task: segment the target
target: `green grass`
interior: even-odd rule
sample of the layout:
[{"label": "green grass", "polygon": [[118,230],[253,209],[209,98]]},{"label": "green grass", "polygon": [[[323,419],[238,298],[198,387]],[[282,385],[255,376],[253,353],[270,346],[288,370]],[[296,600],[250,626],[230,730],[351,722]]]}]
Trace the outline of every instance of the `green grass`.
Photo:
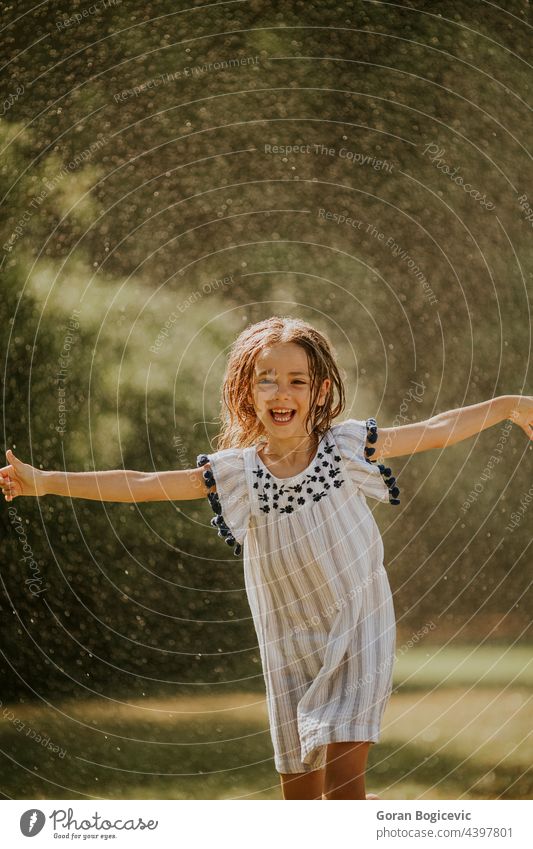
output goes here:
[{"label": "green grass", "polygon": [[458,646],[442,648],[437,646],[412,648],[402,655],[398,645],[398,654],[395,666],[395,682],[404,689],[465,686],[504,687],[511,683],[514,686],[533,687],[533,653],[530,647],[522,646],[510,648],[505,646],[492,647]]},{"label": "green grass", "polygon": [[[4,760],[2,792],[7,798],[64,799],[280,799],[279,779],[274,767],[265,702],[259,694],[236,693],[230,695],[143,700],[142,706],[102,700],[61,703],[52,708],[38,704],[11,707],[15,719],[0,711],[1,748]],[[370,750],[367,788],[387,799],[442,799],[533,798],[532,680],[528,653],[521,648],[508,651],[501,647],[470,652],[470,647],[439,650],[433,647],[427,652],[418,647],[399,659],[396,669],[396,689],[385,713],[381,742]],[[62,759],[30,736],[39,732],[66,751]]]}]

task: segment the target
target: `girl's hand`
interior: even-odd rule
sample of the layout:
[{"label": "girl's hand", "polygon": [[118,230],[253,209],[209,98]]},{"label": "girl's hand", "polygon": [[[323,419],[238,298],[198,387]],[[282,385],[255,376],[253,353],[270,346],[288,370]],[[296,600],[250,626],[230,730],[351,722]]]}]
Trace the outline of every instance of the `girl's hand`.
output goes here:
[{"label": "girl's hand", "polygon": [[533,396],[511,396],[511,406],[509,412],[508,418],[521,427],[529,438],[531,440],[533,440]]},{"label": "girl's hand", "polygon": [[10,465],[0,468],[0,485],[7,502],[18,496],[38,496],[44,494],[43,481],[43,473],[29,464],[24,463],[16,457],[9,448],[5,453]]}]

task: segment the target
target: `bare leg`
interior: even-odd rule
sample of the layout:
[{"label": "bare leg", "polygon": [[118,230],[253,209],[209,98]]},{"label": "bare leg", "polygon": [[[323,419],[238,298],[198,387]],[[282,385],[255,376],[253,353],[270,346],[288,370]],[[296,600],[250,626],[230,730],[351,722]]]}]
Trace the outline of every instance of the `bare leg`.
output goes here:
[{"label": "bare leg", "polygon": [[[338,799],[345,800],[363,800],[367,799],[365,787],[365,772],[370,742],[342,742],[328,744],[327,751],[327,761],[325,769],[324,790],[324,798],[328,800]],[[374,794],[370,794],[371,799]]]},{"label": "bare leg", "polygon": [[286,800],[301,800],[322,799],[323,788],[324,784],[324,768],[304,773],[280,774],[283,797]]}]

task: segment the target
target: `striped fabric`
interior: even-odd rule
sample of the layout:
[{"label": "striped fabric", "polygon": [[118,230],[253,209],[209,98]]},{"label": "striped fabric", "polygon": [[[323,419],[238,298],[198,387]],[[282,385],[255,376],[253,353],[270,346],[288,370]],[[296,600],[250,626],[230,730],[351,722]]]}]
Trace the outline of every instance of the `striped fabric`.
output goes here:
[{"label": "striped fabric", "polygon": [[351,419],[332,426],[321,439],[316,455],[306,469],[291,478],[277,479],[260,460],[256,447],[227,449],[207,454],[225,521],[236,541],[243,545],[245,585],[257,635],[264,674],[275,767],[279,773],[302,773],[324,766],[327,742],[378,741],[383,713],[390,695],[395,648],[395,619],[391,592],[383,560],[382,539],[365,496],[388,502],[389,490],[378,467],[369,463],[365,456],[367,422]]}]

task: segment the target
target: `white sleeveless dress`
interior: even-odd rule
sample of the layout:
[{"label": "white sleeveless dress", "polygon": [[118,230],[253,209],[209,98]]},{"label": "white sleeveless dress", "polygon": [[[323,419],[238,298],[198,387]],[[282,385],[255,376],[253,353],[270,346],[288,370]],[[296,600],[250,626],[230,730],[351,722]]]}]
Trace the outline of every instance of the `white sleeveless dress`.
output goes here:
[{"label": "white sleeveless dress", "polygon": [[383,563],[383,543],[365,496],[398,505],[399,490],[389,468],[369,460],[377,433],[376,419],[349,420],[331,426],[321,439],[315,457],[304,471],[283,480],[273,475],[258,457],[257,447],[232,448],[198,456],[197,465],[211,464],[204,474],[207,487],[216,482],[217,492],[207,495],[217,516],[211,521],[238,555],[243,550],[245,585],[257,635],[262,662],[275,767],[279,773],[304,773],[324,766],[328,742],[378,741],[382,717],[391,691],[395,644],[395,617],[389,581]]}]

